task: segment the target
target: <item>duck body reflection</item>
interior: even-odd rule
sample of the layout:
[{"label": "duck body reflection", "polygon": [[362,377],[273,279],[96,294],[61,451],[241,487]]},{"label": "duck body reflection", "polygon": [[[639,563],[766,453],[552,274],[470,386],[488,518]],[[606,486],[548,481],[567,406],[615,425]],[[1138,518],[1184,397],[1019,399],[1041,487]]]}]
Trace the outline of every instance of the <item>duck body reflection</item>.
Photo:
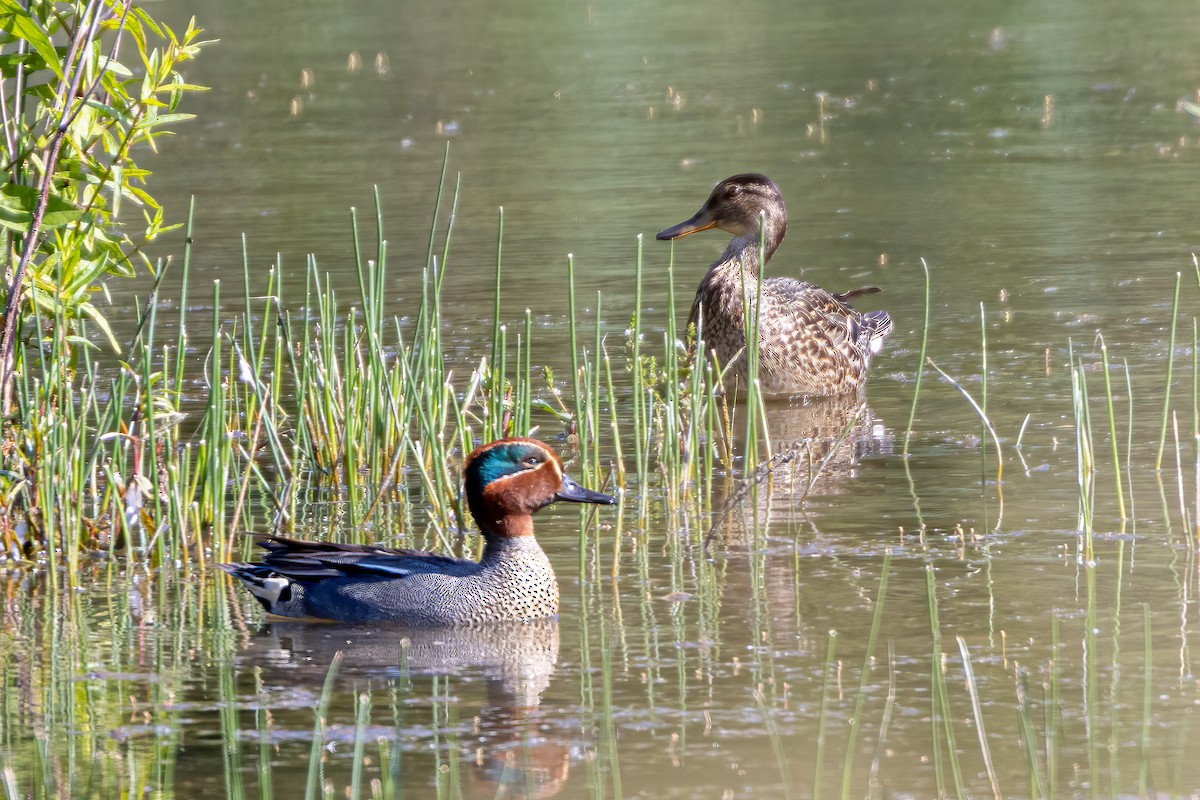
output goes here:
[{"label": "duck body reflection", "polygon": [[495,683],[512,705],[535,708],[553,673],[559,654],[559,631],[556,619],[527,622],[496,623],[492,625],[450,628],[333,624],[281,621],[267,622],[248,642],[241,655],[248,661],[260,664],[274,677],[320,685],[336,653],[342,653],[341,676],[384,680],[417,675],[477,675]]},{"label": "duck body reflection", "polygon": [[[773,516],[780,511],[787,517],[805,517],[809,496],[829,497],[846,493],[863,468],[864,459],[890,454],[893,446],[893,436],[859,391],[846,394],[772,402],[765,405],[765,422],[769,432],[771,448],[770,457],[764,452],[757,471],[745,477],[730,477],[714,483],[713,505],[717,510],[708,537],[709,542],[719,539],[727,546],[743,546],[754,538],[753,530],[768,531]],[[735,452],[742,449],[742,441],[734,441]]]},{"label": "duck body reflection", "polygon": [[[338,661],[332,708],[345,707],[344,690],[361,691],[364,679],[369,685],[385,684],[411,701],[454,704],[459,712],[433,711],[433,726],[407,724],[394,729],[378,728],[374,738],[425,739],[431,735],[461,750],[461,757],[471,765],[466,772],[470,796],[543,798],[558,795],[570,775],[571,748],[569,742],[541,731],[541,697],[550,684],[559,656],[559,629],[556,619],[530,621],[450,628],[274,621],[265,624],[245,643],[240,658],[260,669],[264,687],[273,696],[290,692],[306,704],[320,694],[331,664]],[[443,727],[449,717],[472,720],[469,730],[453,731]],[[453,678],[458,686],[452,698],[435,688]],[[468,687],[482,682],[486,693],[476,701]],[[432,680],[430,697],[422,698],[427,678]]]}]

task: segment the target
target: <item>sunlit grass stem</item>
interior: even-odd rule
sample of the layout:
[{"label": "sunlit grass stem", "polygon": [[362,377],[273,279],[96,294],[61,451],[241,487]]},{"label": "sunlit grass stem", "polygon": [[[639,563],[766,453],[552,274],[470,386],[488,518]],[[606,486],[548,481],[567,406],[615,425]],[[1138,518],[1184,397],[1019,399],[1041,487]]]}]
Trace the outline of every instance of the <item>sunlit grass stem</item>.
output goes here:
[{"label": "sunlit grass stem", "polygon": [[1112,387],[1107,347],[1103,336],[1100,336],[1100,342],[1105,384],[1106,404],[1109,426],[1110,439],[1113,461],[1113,471],[1120,518],[1123,525],[1127,518],[1121,473],[1121,462],[1116,427]]},{"label": "sunlit grass stem", "polygon": [[634,289],[635,295],[631,329],[632,355],[632,405],[634,448],[634,455],[639,481],[645,482],[648,478],[647,465],[647,455],[649,424],[649,409],[643,405],[644,399],[644,389],[642,355],[643,271],[643,235],[638,233],[637,240]]},{"label": "sunlit grass stem", "polygon": [[975,678],[968,648],[965,640],[961,635],[957,635],[956,639],[962,662],[965,683],[971,703],[974,722],[976,731],[980,745],[980,752],[982,756],[989,782],[995,800],[1002,800],[1003,796],[1000,790],[989,747],[987,737],[979,695],[979,689]]},{"label": "sunlit grass stem", "polygon": [[870,681],[871,667],[875,660],[875,647],[883,616],[883,609],[887,590],[890,568],[891,555],[889,551],[883,558],[870,630],[868,634],[858,689],[849,731],[843,763],[841,795],[842,800],[848,800],[852,790],[853,767],[856,750],[858,734],[863,722],[863,712],[866,696]]},{"label": "sunlit grass stem", "polygon": [[926,362],[960,393],[981,419],[985,429],[991,436],[997,452],[997,471],[996,480],[1000,509],[994,529],[999,530],[1003,520],[1004,499],[1003,488],[1003,452],[1001,448],[999,436],[984,410],[961,384],[940,368],[931,359]]},{"label": "sunlit grass stem", "polygon": [[906,459],[909,454],[909,446],[915,419],[916,411],[926,359],[930,316],[931,297],[930,286],[930,274],[926,260],[922,257],[920,261],[924,275],[924,313],[921,343],[914,384],[913,398],[901,453]]},{"label": "sunlit grass stem", "polygon": [[343,659],[343,652],[337,651],[331,660],[315,712],[308,766],[306,787],[304,795],[305,800],[315,800],[319,796],[320,786],[322,755],[325,745],[325,737],[328,724],[328,713],[332,698],[335,679]]},{"label": "sunlit grass stem", "polygon": [[1076,438],[1076,480],[1079,493],[1079,526],[1083,534],[1083,562],[1090,565],[1094,563],[1093,533],[1094,523],[1094,479],[1095,463],[1086,380],[1081,366],[1075,364],[1073,349],[1071,353],[1072,365],[1071,370],[1073,403]]},{"label": "sunlit grass stem", "polygon": [[954,794],[961,799],[966,797],[953,723],[954,718],[950,706],[944,662],[945,655],[941,646],[941,630],[936,589],[935,570],[933,565],[926,565],[927,594],[932,642],[931,661],[931,696],[934,751],[934,770],[939,789],[939,796],[948,794],[943,787],[942,762],[943,756],[948,763],[954,784]]},{"label": "sunlit grass stem", "polygon": [[1181,280],[1181,273],[1177,271],[1172,306],[1170,332],[1167,353],[1167,362],[1163,406],[1160,424],[1160,441],[1155,466],[1155,471],[1160,472],[1166,444],[1173,374],[1174,356],[1179,309]]}]

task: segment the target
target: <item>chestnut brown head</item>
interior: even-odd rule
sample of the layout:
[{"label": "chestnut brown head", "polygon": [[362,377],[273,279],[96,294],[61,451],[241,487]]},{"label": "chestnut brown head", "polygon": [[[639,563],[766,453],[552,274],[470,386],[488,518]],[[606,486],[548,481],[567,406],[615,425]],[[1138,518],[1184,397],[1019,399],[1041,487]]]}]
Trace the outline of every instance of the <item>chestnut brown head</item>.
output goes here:
[{"label": "chestnut brown head", "polygon": [[617,502],[612,496],[584,488],[566,475],[559,457],[549,446],[533,438],[512,437],[481,445],[471,453],[464,466],[464,490],[471,513],[484,533],[503,533],[497,528],[516,529],[512,526],[498,526],[499,522],[511,517],[527,517],[556,500],[611,505]]}]

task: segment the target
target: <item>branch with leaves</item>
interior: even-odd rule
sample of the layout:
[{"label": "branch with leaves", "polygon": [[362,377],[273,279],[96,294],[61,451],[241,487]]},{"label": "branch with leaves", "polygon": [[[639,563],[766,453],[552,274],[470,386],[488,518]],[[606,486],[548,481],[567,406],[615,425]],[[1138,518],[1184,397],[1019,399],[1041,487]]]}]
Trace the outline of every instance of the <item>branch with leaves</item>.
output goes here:
[{"label": "branch with leaves", "polygon": [[[193,19],[181,36],[128,0],[90,0],[80,3],[0,0],[0,126],[2,130],[4,183],[0,188],[0,234],[3,238],[5,299],[0,341],[0,403],[6,416],[12,414],[12,384],[24,363],[20,340],[77,336],[80,321],[88,319],[103,333],[114,350],[120,350],[102,313],[89,300],[105,276],[134,276],[136,258],[152,273],[154,265],[140,252],[143,245],[177,226],[165,224],[163,208],[144,187],[150,174],[133,160],[134,149],[145,144],[153,150],[170,125],[192,117],[178,110],[183,94],[205,88],[187,83],[178,68],[196,56],[204,43]],[[137,234],[120,216],[122,204],[140,206],[145,225]],[[128,64],[121,59],[129,41],[133,42],[136,60]],[[49,331],[39,330],[33,321],[38,317],[56,322]]]}]

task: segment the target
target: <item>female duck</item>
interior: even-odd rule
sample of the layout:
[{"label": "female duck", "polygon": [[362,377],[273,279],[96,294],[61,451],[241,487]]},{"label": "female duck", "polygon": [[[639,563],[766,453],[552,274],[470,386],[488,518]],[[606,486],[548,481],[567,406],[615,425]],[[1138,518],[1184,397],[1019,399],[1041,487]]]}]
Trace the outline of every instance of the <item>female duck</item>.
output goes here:
[{"label": "female duck", "polygon": [[[859,312],[844,301],[854,296],[879,291],[873,287],[834,295],[811,283],[778,276],[761,281],[762,311],[759,321],[759,377],[762,392],[767,395],[832,395],[854,390],[865,382],[867,367],[893,326],[886,311]],[[690,316],[723,369],[732,364],[731,374],[746,381],[744,292],[752,308],[757,299],[762,268],[759,258],[761,240],[764,264],[771,259],[786,234],[787,215],[782,194],[772,181],[761,174],[740,174],[719,183],[701,209],[689,220],[657,233],[659,240],[674,239],[714,227],[733,235],[723,255],[710,266],[697,291]]]},{"label": "female duck", "polygon": [[471,512],[486,542],[480,562],[417,551],[373,546],[311,542],[259,534],[259,545],[268,551],[260,563],[221,564],[221,568],[240,579],[268,612],[277,616],[316,618],[347,622],[391,621],[415,625],[466,625],[505,621],[525,621],[553,616],[558,611],[559,591],[551,564],[534,537],[532,514],[556,500],[611,505],[617,502],[611,496],[583,488],[564,474],[561,460],[547,445],[530,438],[507,438],[478,447],[465,461],[465,492]]}]

